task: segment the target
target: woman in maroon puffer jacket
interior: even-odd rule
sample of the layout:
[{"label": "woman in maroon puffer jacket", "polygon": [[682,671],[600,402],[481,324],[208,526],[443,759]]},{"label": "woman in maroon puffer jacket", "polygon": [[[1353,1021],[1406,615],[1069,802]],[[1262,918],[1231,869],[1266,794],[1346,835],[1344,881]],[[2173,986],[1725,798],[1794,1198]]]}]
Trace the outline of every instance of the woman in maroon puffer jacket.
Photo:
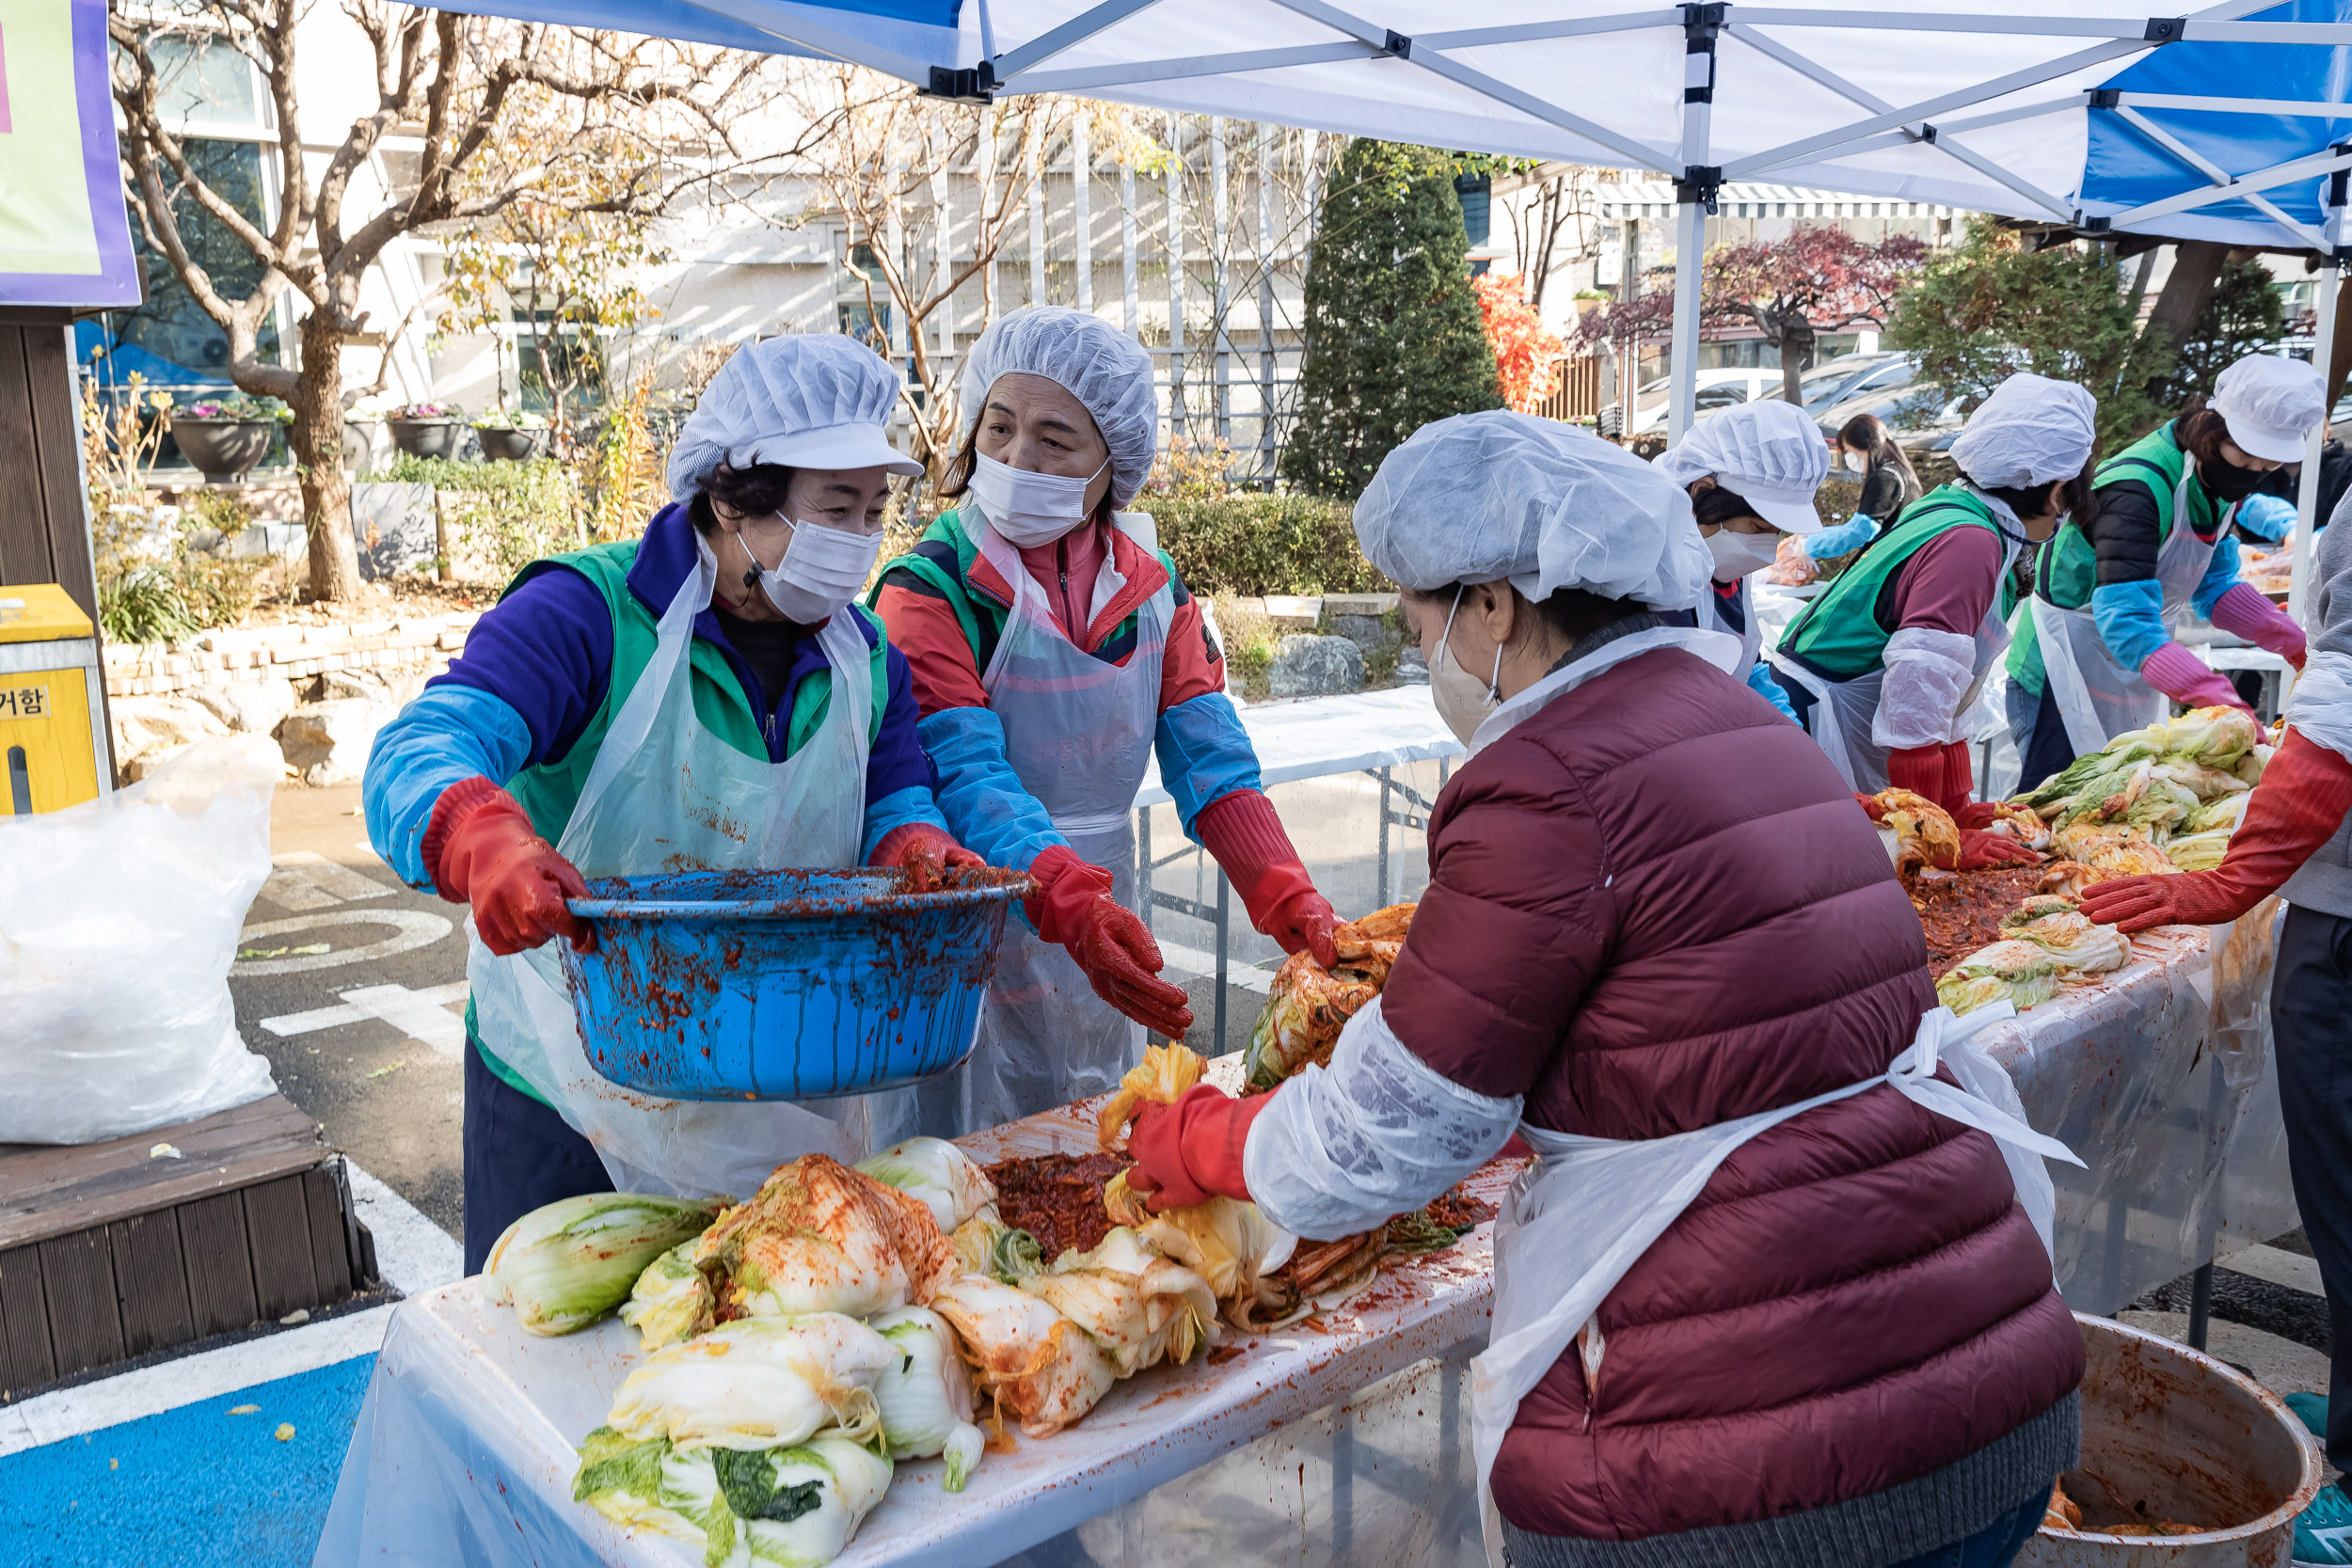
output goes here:
[{"label": "woman in maroon puffer jacket", "polygon": [[[1255,1198],[1278,1225],[1311,1237],[1344,1235],[1433,1197],[1496,1152],[1523,1117],[1531,1137],[1660,1140],[1803,1101],[1884,1074],[1935,1005],[1920,926],[1870,825],[1816,746],[1724,670],[1732,653],[1653,612],[1688,608],[1709,573],[1685,496],[1623,452],[1549,422],[1496,412],[1430,425],[1391,455],[1356,512],[1367,555],[1395,579],[1430,662],[1436,702],[1475,752],[1438,800],[1429,832],[1431,882],[1383,995],[1352,1021],[1330,1064],[1246,1101],[1205,1088],[1139,1122],[1132,1142],[1143,1179],[1179,1205],[1216,1192]],[[1518,1402],[1489,1478],[1511,1562],[1645,1568],[2007,1564],[2038,1522],[2055,1475],[2076,1459],[2082,1346],[1995,1141],[1880,1084],[1781,1121],[1736,1148],[1605,1296],[1581,1335]]]}]

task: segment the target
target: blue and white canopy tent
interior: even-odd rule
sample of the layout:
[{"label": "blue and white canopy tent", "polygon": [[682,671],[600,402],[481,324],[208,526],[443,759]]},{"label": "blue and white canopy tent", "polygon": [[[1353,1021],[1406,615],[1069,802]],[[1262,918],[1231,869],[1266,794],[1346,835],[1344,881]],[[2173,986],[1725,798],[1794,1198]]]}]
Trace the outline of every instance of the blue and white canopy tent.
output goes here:
[{"label": "blue and white canopy tent", "polygon": [[[823,6],[775,0],[461,0],[460,8],[851,59],[954,98],[1052,91],[1455,148],[1649,170],[1677,183],[1678,254],[1702,252],[1705,218],[1724,182],[1761,179],[1990,212],[2094,234],[2136,234],[2313,252],[2324,263],[2316,341],[2331,343],[2352,140],[2352,0],[2235,0],[2185,15],[2158,15],[2122,0],[1889,0],[1845,10],[1719,1],[1628,10],[1628,0],[1484,0],[1470,17],[1458,0],[863,0]],[[1696,268],[1677,270],[1671,429],[1678,436],[1691,420],[1699,321]],[[2296,576],[2298,613],[2318,469],[2306,462]]]}]

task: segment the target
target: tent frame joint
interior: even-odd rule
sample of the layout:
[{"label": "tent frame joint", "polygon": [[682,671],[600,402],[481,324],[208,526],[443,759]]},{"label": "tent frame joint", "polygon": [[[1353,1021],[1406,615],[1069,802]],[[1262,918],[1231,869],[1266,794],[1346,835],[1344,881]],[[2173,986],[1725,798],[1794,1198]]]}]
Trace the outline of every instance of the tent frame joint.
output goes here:
[{"label": "tent frame joint", "polygon": [[933,66],[930,69],[928,85],[917,87],[917,95],[959,103],[987,104],[992,103],[997,84],[992,60],[983,59],[975,67],[956,68]]},{"label": "tent frame joint", "polygon": [[2179,41],[2185,37],[2190,18],[2181,17],[2151,18],[2147,21],[2143,35],[2144,40],[2152,44],[2162,45]]},{"label": "tent frame joint", "polygon": [[1686,166],[1675,183],[1677,203],[1702,204],[1709,215],[1717,215],[1720,192],[1724,182],[1722,166]]},{"label": "tent frame joint", "polygon": [[1413,44],[1411,37],[1387,29],[1381,47],[1382,54],[1403,60],[1410,60]]}]

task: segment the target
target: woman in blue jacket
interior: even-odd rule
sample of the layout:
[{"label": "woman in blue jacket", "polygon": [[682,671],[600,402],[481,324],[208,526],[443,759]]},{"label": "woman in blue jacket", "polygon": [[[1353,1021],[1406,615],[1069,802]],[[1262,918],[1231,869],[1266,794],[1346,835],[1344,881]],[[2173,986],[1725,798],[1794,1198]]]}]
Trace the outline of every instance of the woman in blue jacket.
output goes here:
[{"label": "woman in blue jacket", "polygon": [[[871,613],[853,604],[878,555],[892,474],[920,471],[884,438],[899,379],[873,352],[843,336],[785,336],[742,348],[725,364],[681,431],[668,471],[673,496],[641,537],[532,562],[470,632],[464,654],[381,734],[364,776],[371,842],[408,883],[473,907],[464,1122],[466,1254],[472,1273],[511,1219],[555,1198],[612,1186],[701,1188],[712,1183],[616,1150],[659,1146],[645,1120],[662,1114],[563,1089],[573,1047],[553,937],[588,951],[595,934],[564,902],[585,892],[581,878],[678,870],[903,864],[924,878],[945,863],[978,863],[949,836],[933,800],[906,664]],[[783,1161],[814,1148],[855,1158],[912,1130],[912,1091],[821,1102],[755,1154]],[[596,1126],[606,1161],[579,1129]]]}]

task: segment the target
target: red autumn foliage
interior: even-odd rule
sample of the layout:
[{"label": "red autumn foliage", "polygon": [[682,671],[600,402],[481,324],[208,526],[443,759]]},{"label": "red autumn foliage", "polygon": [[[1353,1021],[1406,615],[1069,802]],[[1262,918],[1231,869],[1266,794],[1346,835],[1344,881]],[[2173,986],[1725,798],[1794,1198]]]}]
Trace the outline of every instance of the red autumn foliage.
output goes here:
[{"label": "red autumn foliage", "polygon": [[1560,362],[1567,351],[1560,340],[1544,329],[1537,309],[1523,299],[1521,278],[1512,274],[1485,274],[1472,278],[1485,331],[1493,352],[1506,406],[1519,412],[1532,412],[1557,388]]}]

